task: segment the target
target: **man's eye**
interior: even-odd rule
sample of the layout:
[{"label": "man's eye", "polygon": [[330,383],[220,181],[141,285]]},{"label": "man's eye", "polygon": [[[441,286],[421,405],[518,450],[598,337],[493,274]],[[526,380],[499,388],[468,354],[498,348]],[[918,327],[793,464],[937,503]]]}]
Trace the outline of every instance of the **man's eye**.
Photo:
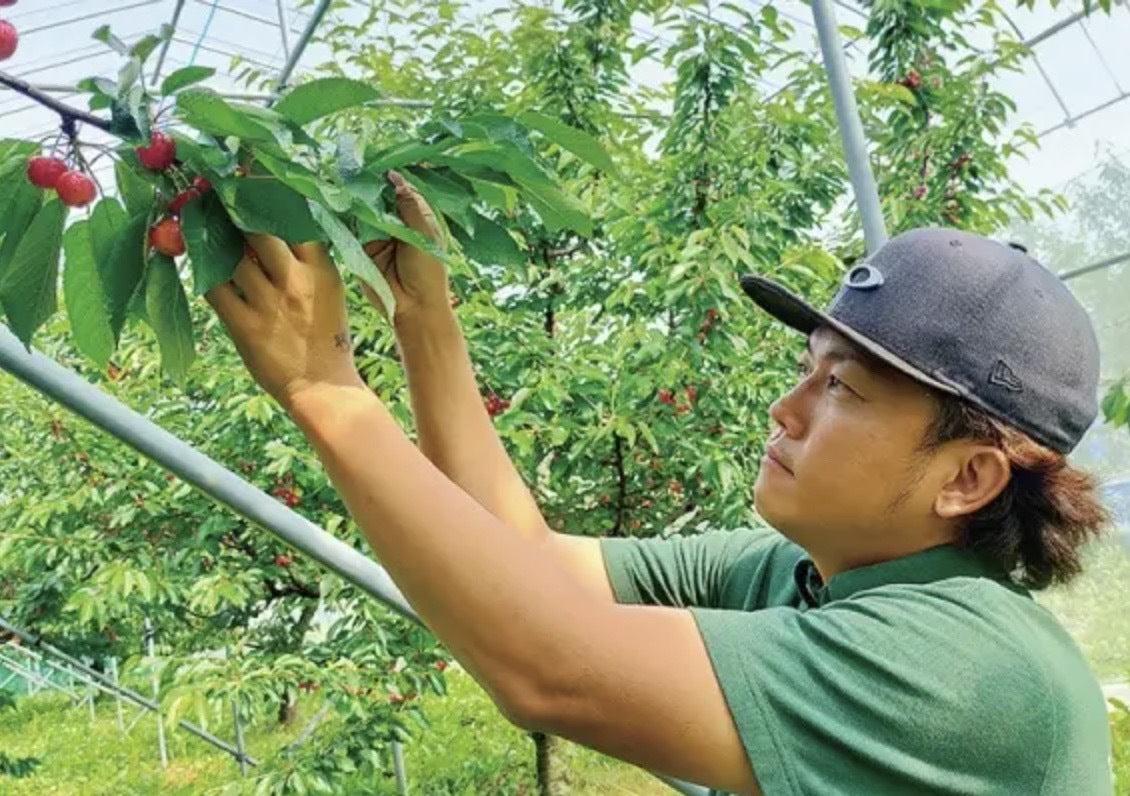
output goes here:
[{"label": "man's eye", "polygon": [[810,368],[806,362],[801,361],[796,364],[796,374],[798,378],[802,379],[808,376],[810,372]]},{"label": "man's eye", "polygon": [[834,375],[829,373],[827,384],[829,389],[849,389],[846,384]]}]

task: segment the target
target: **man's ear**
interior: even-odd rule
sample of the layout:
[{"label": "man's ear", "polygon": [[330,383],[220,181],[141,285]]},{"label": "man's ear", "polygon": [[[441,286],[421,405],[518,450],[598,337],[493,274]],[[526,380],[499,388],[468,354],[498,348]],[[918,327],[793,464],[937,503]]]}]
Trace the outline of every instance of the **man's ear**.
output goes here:
[{"label": "man's ear", "polygon": [[942,487],[934,500],[934,511],[940,518],[953,519],[974,513],[995,499],[1007,485],[1011,477],[1010,459],[999,448],[985,445],[976,445],[966,450],[955,473]]}]

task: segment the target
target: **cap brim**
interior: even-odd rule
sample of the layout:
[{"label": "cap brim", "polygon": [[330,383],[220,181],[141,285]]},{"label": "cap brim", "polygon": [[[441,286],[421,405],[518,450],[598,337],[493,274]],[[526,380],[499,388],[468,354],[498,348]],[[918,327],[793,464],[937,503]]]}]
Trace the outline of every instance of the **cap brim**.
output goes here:
[{"label": "cap brim", "polygon": [[820,326],[828,326],[846,337],[859,347],[882,362],[929,386],[947,393],[963,396],[967,393],[956,385],[949,384],[923,371],[859,332],[827,314],[818,310],[779,284],[767,278],[755,275],[745,275],[740,278],[741,286],[747,295],[761,308],[790,327],[807,335]]}]

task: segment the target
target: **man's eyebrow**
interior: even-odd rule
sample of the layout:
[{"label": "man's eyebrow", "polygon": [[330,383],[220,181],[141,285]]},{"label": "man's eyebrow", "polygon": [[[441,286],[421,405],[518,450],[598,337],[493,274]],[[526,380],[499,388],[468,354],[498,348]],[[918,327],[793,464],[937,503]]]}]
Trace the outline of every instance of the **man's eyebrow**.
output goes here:
[{"label": "man's eyebrow", "polygon": [[[835,361],[851,360],[866,366],[870,366],[869,358],[864,354],[853,347],[846,345],[838,345],[834,343],[823,352],[823,358]],[[813,352],[811,338],[806,343],[804,354],[810,359],[815,359],[817,355]]]}]

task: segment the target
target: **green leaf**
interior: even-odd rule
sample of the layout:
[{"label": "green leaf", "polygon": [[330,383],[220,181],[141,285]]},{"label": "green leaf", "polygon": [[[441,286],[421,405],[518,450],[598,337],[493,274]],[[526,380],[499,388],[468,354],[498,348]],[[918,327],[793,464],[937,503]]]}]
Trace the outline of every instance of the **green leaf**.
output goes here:
[{"label": "green leaf", "polygon": [[192,65],[177,70],[168,75],[161,84],[160,91],[162,96],[168,97],[189,86],[212,77],[216,72],[215,68]]},{"label": "green leaf", "polygon": [[340,186],[321,179],[316,173],[293,161],[277,158],[259,151],[256,155],[256,160],[283,183],[305,197],[322,203],[335,212],[345,212],[352,203],[352,197],[348,191]]},{"label": "green leaf", "polygon": [[131,216],[125,227],[116,238],[110,259],[96,263],[101,281],[106,294],[107,306],[111,329],[117,342],[132,299],[144,277],[148,244],[148,212]]},{"label": "green leaf", "polygon": [[145,300],[148,322],[156,334],[161,354],[162,369],[179,385],[183,388],[188,370],[195,356],[189,305],[172,259],[163,255],[154,255],[150,261],[145,280]]},{"label": "green leaf", "polygon": [[343,77],[328,77],[310,81],[298,86],[289,92],[274,106],[274,110],[297,124],[303,125],[329,114],[374,100],[380,97],[380,92],[370,84]]},{"label": "green leaf", "polygon": [[93,39],[104,43],[121,56],[129,56],[129,49],[125,43],[112,33],[109,25],[104,25],[96,29],[92,36]]},{"label": "green leaf", "polygon": [[130,54],[136,58],[143,64],[156,48],[166,40],[170,38],[173,32],[171,26],[166,23],[161,26],[160,34],[152,34],[145,36],[136,42],[130,49]]},{"label": "green leaf", "polygon": [[155,187],[140,175],[131,164],[132,159],[121,158],[115,163],[115,174],[120,196],[123,200],[130,215],[147,214],[154,205]]},{"label": "green leaf", "polygon": [[469,234],[475,234],[475,221],[472,206],[476,194],[468,182],[462,181],[449,170],[446,175],[433,169],[417,167],[410,167],[401,172],[405,178],[415,186],[433,209],[451,218]]},{"label": "green leaf", "polygon": [[517,116],[520,122],[542,133],[554,143],[603,171],[614,172],[615,166],[608,154],[597,140],[588,133],[565,124],[549,116],[531,111],[528,111]]},{"label": "green leaf", "polygon": [[177,95],[177,115],[187,124],[202,132],[220,137],[233,136],[246,141],[270,142],[276,140],[276,130],[253,117],[249,106],[243,107],[227,102],[214,92],[208,89],[197,87],[185,90]]},{"label": "green leaf", "polygon": [[151,114],[147,95],[141,85],[134,85],[130,91],[127,100],[130,113],[136,124],[141,138],[147,141],[151,135]]},{"label": "green leaf", "polygon": [[449,265],[455,265],[449,254],[424,235],[408,227],[398,218],[388,213],[379,210],[359,200],[352,206],[352,212],[359,221],[381,234],[410,244],[428,253]]},{"label": "green leaf", "polygon": [[364,280],[380,297],[388,318],[394,318],[396,302],[391,290],[383,276],[364,250],[361,244],[348,228],[332,213],[316,202],[310,200],[309,208],[312,215],[326,233],[337,252],[342,268]]},{"label": "green leaf", "polygon": [[90,240],[95,263],[109,263],[119,236],[128,225],[129,218],[122,206],[116,199],[108,198],[102,200],[95,206],[90,219]]},{"label": "green leaf", "polygon": [[21,177],[13,181],[6,181],[4,195],[0,200],[0,236],[3,236],[3,243],[0,247],[0,279],[1,281],[11,261],[19,242],[44,201],[45,192]]},{"label": "green leaf", "polygon": [[114,338],[111,328],[104,293],[95,264],[90,221],[82,220],[71,225],[66,231],[63,242],[65,256],[64,261],[63,286],[65,304],[77,347],[94,362],[101,367],[105,367],[114,348]]},{"label": "green leaf", "polygon": [[122,67],[119,71],[117,86],[117,97],[121,100],[126,100],[129,95],[130,90],[135,87],[138,79],[141,75],[142,65],[140,60],[136,58],[130,58]]},{"label": "green leaf", "polygon": [[232,222],[222,203],[214,192],[209,192],[199,199],[186,205],[181,214],[182,231],[192,267],[194,295],[201,295],[217,285],[230,280],[236,266],[244,252],[245,238]]},{"label": "green leaf", "polygon": [[522,265],[527,261],[526,255],[506,230],[494,221],[482,215],[475,214],[474,223],[474,236],[471,237],[454,228],[453,233],[468,257],[483,264]]},{"label": "green leaf", "polygon": [[59,258],[67,209],[58,199],[52,199],[40,208],[18,243],[10,263],[0,280],[0,302],[6,312],[12,331],[28,346],[34,333],[57,309],[56,293]]},{"label": "green leaf", "polygon": [[312,218],[307,201],[301,194],[275,178],[253,176],[225,180],[216,188],[236,225],[245,232],[264,233],[277,236],[290,243],[299,243],[324,239],[322,229]]}]

